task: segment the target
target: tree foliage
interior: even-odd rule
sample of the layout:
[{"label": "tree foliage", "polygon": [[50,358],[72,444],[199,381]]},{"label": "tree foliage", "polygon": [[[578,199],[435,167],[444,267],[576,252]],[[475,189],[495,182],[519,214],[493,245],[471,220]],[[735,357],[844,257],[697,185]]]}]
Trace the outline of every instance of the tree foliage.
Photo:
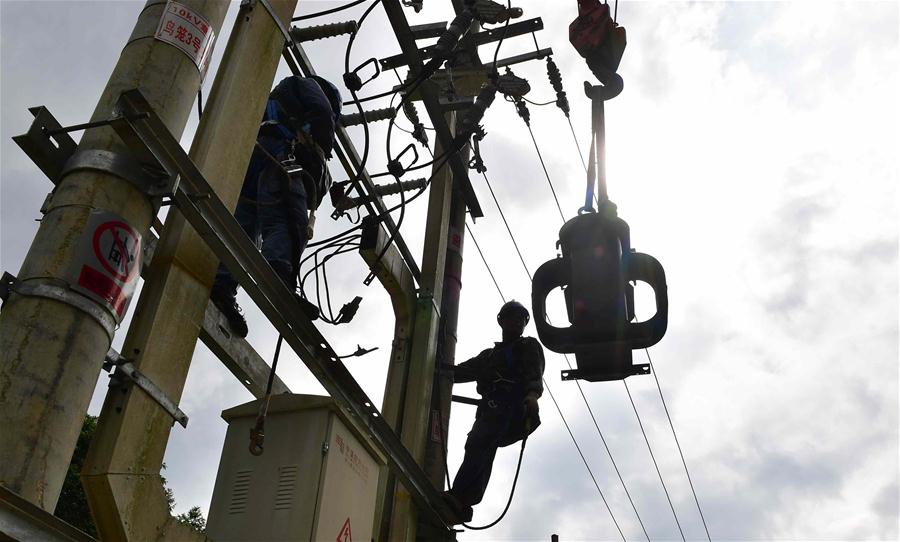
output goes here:
[{"label": "tree foliage", "polygon": [[[81,473],[90,442],[96,430],[97,424],[97,416],[85,415],[82,427],[54,514],[58,517],[93,537],[98,539],[98,533],[89,509],[85,492],[80,479]],[[194,506],[186,512],[175,516],[178,521],[193,528],[201,533],[205,532],[206,521],[199,506]],[[174,495],[171,489],[167,486],[165,477],[161,477],[170,513],[175,505]]]}]

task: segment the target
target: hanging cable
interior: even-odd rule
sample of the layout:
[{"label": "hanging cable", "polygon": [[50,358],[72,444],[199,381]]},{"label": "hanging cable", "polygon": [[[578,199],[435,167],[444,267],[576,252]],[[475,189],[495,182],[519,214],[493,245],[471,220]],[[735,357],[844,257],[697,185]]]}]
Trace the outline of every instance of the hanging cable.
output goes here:
[{"label": "hanging cable", "polygon": [[260,405],[260,409],[257,416],[254,427],[250,430],[250,439],[249,450],[252,455],[257,456],[263,455],[264,450],[265,428],[265,422],[271,398],[277,364],[280,356],[280,352],[283,340],[283,336],[279,334],[272,363],[268,377],[265,395]]},{"label": "hanging cable", "polygon": [[[363,121],[362,125],[364,133],[364,143],[362,156],[357,170],[351,179],[349,185],[351,187],[355,185],[362,176],[368,159],[370,139],[368,124],[365,119],[365,112],[359,100],[355,89],[351,87],[348,88],[356,104],[359,113]],[[344,68],[345,74],[351,73],[350,66],[350,56],[354,42],[365,20],[375,7],[382,0],[373,0],[371,4],[363,13],[358,22],[357,26],[350,35],[344,57]]]},{"label": "hanging cable", "polygon": [[685,470],[694,499],[706,533],[708,541],[711,542],[710,534],[705,519],[685,460],[683,452],[681,447],[663,395],[656,371],[653,367],[653,363],[649,353],[649,349],[645,348],[645,352],[647,356],[651,371],[654,376],[661,401],[663,406],[676,444]]},{"label": "hanging cable", "polygon": [[631,394],[630,390],[626,381],[622,380],[634,411],[649,452],[665,494],[682,539],[684,541],[685,537],[676,513],[667,488],[663,480],[663,478],[648,438],[645,431]]},{"label": "hanging cable", "polygon": [[354,0],[338,7],[309,14],[306,14],[292,18],[291,21],[293,22],[310,19],[335,13],[359,5],[367,0]]}]

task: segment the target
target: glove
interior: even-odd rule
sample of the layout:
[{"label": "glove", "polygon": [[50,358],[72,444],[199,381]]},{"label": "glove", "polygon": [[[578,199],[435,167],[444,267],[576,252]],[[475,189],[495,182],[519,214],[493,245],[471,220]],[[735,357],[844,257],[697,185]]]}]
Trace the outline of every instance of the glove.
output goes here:
[{"label": "glove", "polygon": [[526,420],[531,421],[539,419],[539,410],[538,399],[536,395],[529,393],[524,399],[523,403],[525,410],[525,414]]}]

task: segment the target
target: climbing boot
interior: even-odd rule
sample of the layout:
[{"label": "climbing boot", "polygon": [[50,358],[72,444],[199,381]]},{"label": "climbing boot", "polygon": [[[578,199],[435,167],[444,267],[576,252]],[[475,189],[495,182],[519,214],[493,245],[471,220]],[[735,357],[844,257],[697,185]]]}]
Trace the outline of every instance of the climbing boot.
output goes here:
[{"label": "climbing boot", "polygon": [[461,524],[472,520],[473,512],[472,507],[464,504],[455,496],[449,491],[445,491],[441,494],[444,500],[453,513],[453,517],[445,519],[449,519],[452,525]]},{"label": "climbing boot", "polygon": [[210,299],[227,320],[233,334],[238,337],[245,338],[248,333],[248,327],[240,307],[237,303],[235,293],[229,292],[226,288],[214,287],[211,293]]},{"label": "climbing boot", "polygon": [[270,265],[288,289],[292,292],[302,311],[312,322],[319,318],[319,310],[317,306],[306,299],[296,292],[297,288],[297,278],[291,267],[287,262],[279,261],[268,261]]},{"label": "climbing boot", "polygon": [[296,292],[294,296],[304,314],[312,321],[316,320],[320,317],[320,312],[318,306],[300,295],[300,294]]}]

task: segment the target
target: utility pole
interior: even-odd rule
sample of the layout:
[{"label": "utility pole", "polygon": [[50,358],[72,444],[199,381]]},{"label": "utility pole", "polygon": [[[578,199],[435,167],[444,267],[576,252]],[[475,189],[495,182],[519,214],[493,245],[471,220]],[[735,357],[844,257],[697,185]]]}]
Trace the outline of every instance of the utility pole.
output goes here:
[{"label": "utility pole", "polygon": [[[158,208],[142,186],[142,169],[109,125],[86,129],[76,152],[78,167],[65,172],[44,209],[45,214],[0,317],[0,458],[0,483],[49,512],[54,510],[86,411],[106,353],[130,295],[122,290],[109,302],[72,290],[80,281],[79,271],[88,259],[92,234],[111,235],[119,257],[134,260],[124,263],[125,270],[139,264],[138,240],[146,234]],[[162,0],[149,0],[141,11],[138,20],[90,120],[97,122],[112,118],[114,105],[122,91],[138,87],[173,134],[180,135],[190,114],[212,46],[224,19],[229,3],[218,0],[181,0],[177,6]],[[188,52],[173,44],[174,30],[161,23],[173,22],[172,7],[194,18],[199,47]]]},{"label": "utility pole", "polygon": [[[102,538],[113,540],[152,540],[196,536],[181,528],[168,512],[160,472],[173,419],[145,394],[131,386],[124,388],[110,387],[82,475],[93,514]],[[266,102],[286,39],[282,30],[296,8],[297,0],[269,0],[268,6],[259,1],[242,4],[189,155],[202,174],[211,182],[216,194],[231,210],[236,205]],[[218,260],[202,238],[188,223],[176,207],[170,213],[121,353],[177,403],[180,399],[204,317]]]}]

